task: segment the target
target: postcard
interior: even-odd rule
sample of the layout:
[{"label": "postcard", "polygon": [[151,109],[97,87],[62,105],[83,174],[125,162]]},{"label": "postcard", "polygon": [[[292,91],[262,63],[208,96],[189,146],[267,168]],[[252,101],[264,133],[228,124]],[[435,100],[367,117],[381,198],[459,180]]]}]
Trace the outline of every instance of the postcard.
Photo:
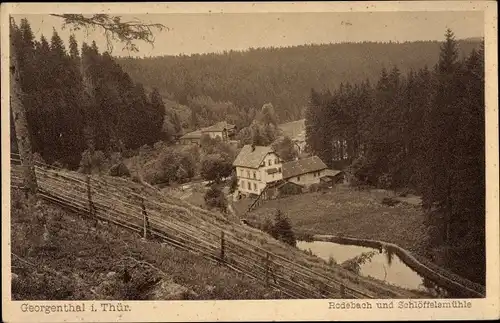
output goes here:
[{"label": "postcard", "polygon": [[499,319],[499,224],[497,4],[493,1],[342,2],[58,3],[2,3],[2,226],[2,304],[5,322],[106,322],[277,321]]}]

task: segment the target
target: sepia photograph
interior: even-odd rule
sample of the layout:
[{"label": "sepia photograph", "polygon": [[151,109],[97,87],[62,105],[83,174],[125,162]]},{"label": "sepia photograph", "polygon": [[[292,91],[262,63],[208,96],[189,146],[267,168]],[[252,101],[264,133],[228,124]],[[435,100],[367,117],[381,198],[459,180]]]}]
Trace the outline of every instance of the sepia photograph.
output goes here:
[{"label": "sepia photograph", "polygon": [[[487,57],[486,48],[493,49],[485,33],[485,3],[496,10],[496,3],[484,1],[482,9],[452,10],[378,10],[374,2],[358,5],[362,10],[320,10],[267,10],[264,4],[228,5],[229,9],[169,10],[168,3],[142,11],[131,9],[93,10],[91,5],[45,6],[38,12],[2,8],[2,82],[2,130],[2,209],[9,212],[2,219],[4,257],[11,266],[2,268],[3,281],[8,281],[7,297],[18,314],[48,320],[55,314],[69,314],[69,321],[85,320],[85,313],[128,315],[137,304],[154,304],[147,301],[180,301],[187,306],[194,301],[246,301],[323,300],[324,320],[331,320],[337,311],[395,309],[444,311],[471,310],[473,300],[496,299],[493,309],[498,316],[498,191],[491,208],[487,184],[498,190],[498,120],[487,134],[487,111],[498,108],[486,95],[498,96],[486,85],[487,74],[497,74],[496,35],[493,56]],[[137,320],[149,319],[146,313],[136,310]],[[487,214],[493,221],[487,233]],[[486,149],[495,150],[492,160]],[[227,312],[231,303],[221,303]]]}]

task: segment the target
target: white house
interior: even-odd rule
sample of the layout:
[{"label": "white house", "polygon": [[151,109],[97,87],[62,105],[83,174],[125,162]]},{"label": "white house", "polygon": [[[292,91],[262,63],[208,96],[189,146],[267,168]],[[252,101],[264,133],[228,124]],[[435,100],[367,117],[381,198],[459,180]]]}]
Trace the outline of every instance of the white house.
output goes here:
[{"label": "white house", "polygon": [[254,194],[259,195],[266,186],[283,178],[283,167],[282,162],[279,157],[274,151],[272,147],[262,146],[245,145],[241,150],[233,163],[235,168],[238,181],[238,189],[241,194],[245,195]]},{"label": "white house", "polygon": [[288,162],[283,164],[283,179],[290,182],[306,187],[315,184],[319,184],[321,177],[327,175],[328,168],[327,167],[320,158],[316,156],[311,157]]}]

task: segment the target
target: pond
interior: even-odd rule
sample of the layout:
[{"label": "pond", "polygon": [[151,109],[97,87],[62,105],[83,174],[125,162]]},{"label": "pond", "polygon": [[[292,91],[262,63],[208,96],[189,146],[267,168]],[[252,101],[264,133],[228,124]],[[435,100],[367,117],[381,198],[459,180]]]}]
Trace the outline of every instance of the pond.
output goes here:
[{"label": "pond", "polygon": [[297,247],[302,250],[309,251],[328,262],[332,259],[339,265],[363,254],[367,255],[365,263],[360,263],[359,270],[359,274],[366,277],[372,277],[403,288],[430,292],[435,296],[445,296],[446,292],[435,284],[427,279],[424,278],[408,266],[395,254],[389,254],[384,250],[380,250],[367,247],[352,245],[347,245],[323,241],[315,241],[311,242],[297,241]]}]

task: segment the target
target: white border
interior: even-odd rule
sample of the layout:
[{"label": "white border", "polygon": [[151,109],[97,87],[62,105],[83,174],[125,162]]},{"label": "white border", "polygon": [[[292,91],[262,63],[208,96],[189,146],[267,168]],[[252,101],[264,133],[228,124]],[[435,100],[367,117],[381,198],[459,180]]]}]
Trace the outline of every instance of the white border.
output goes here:
[{"label": "white border", "polygon": [[[20,308],[22,303],[45,304],[85,303],[87,307],[101,302],[32,302],[10,301],[10,198],[9,193],[10,179],[8,175],[2,178],[2,304],[5,322],[39,322],[82,321],[104,322],[113,321],[208,321],[335,320],[364,320],[465,319],[493,319],[499,317],[499,198],[498,136],[497,21],[497,5],[495,1],[413,1],[409,2],[352,2],[238,3],[95,3],[90,4],[56,3],[45,4],[40,3],[2,4],[1,8],[2,106],[1,114],[2,132],[2,169],[4,174],[9,174],[10,160],[8,101],[9,84],[8,61],[8,18],[9,14],[76,13],[94,13],[99,12],[121,14],[158,13],[209,13],[288,12],[413,11],[484,11],[485,17],[486,93],[486,163],[487,191],[486,195],[487,273],[487,298],[470,300],[473,308],[467,309],[441,310],[422,309],[404,310],[395,308],[390,310],[329,310],[327,300],[225,301],[137,301],[125,302],[133,308],[131,312],[116,312],[56,313],[49,315],[37,313],[23,313]],[[400,300],[394,300],[395,307]]]}]

